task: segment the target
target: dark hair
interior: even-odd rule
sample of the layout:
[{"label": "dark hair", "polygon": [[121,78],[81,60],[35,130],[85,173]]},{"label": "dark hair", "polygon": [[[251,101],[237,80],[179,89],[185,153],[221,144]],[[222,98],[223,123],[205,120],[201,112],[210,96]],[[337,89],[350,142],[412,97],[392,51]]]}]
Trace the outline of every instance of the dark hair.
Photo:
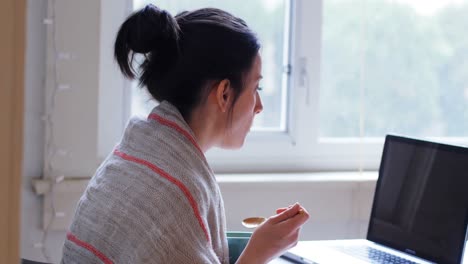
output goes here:
[{"label": "dark hair", "polygon": [[[245,73],[249,70],[260,47],[257,37],[248,27],[244,21],[220,9],[208,8],[182,12],[173,17],[167,12],[153,5],[148,6],[131,14],[122,25],[117,35],[115,46],[115,58],[123,74],[130,79],[138,78],[141,86],[146,86],[150,94],[158,101],[166,100],[175,105],[186,119],[193,109],[205,99],[207,91],[204,90],[209,81],[229,80],[234,90],[234,104],[242,91]],[[137,71],[134,67],[136,61],[134,57],[135,53],[143,54],[144,58]]]}]

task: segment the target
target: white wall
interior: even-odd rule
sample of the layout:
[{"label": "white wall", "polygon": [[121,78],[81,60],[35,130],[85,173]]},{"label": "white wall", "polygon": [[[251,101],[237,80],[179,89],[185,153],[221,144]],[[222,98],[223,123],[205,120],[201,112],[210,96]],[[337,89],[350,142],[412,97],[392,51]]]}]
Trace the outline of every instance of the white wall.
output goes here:
[{"label": "white wall", "polygon": [[[245,230],[240,223],[244,217],[258,215],[269,216],[278,208],[298,201],[305,206],[311,214],[311,220],[303,229],[301,239],[322,239],[363,237],[366,230],[371,201],[375,184],[375,175],[365,176],[355,174],[347,175],[341,174],[333,175],[315,174],[313,175],[284,175],[273,178],[268,176],[248,175],[242,177],[224,176],[219,177],[220,185],[224,197],[228,230]],[[43,21],[47,14],[47,0],[29,0],[27,14],[27,36],[25,105],[24,172],[22,193],[21,254],[23,258],[45,261],[41,248],[36,247],[43,239],[42,198],[33,193],[31,179],[43,176],[45,127],[41,119],[45,112],[46,94],[45,80],[46,72],[47,31]],[[45,245],[53,263],[59,263],[62,245],[65,237],[65,230],[49,231]],[[78,175],[72,176],[88,176],[95,165],[89,160],[85,160],[75,157],[74,164],[85,163],[84,172],[75,167],[70,170]],[[94,111],[98,108],[96,99],[97,85],[88,85],[86,91],[94,96],[86,111]],[[64,188],[64,192],[57,194],[64,206],[77,200]],[[96,140],[83,135],[74,139],[74,143],[84,146]],[[65,94],[66,102],[74,112],[79,106],[73,106],[73,94]],[[73,68],[68,73],[83,73],[79,69]],[[72,80],[79,78],[79,74],[67,76]],[[99,58],[93,50],[88,55],[94,58]],[[89,120],[89,113],[85,122],[97,122],[95,118]],[[97,146],[93,146],[89,152],[96,153]],[[98,35],[93,47],[99,47]],[[93,75],[92,82],[98,83],[97,77]],[[74,54],[82,52],[78,46]],[[85,61],[80,67],[89,67]],[[96,35],[97,30],[86,32]],[[87,1],[89,5],[94,5],[94,1]],[[82,121],[79,115],[73,119]],[[62,223],[65,227],[67,219],[63,219]],[[69,167],[60,169],[66,171]]]},{"label": "white wall", "polygon": [[309,240],[364,238],[367,230],[373,196],[375,188],[376,173],[316,173],[312,174],[255,175],[235,176],[217,176],[224,199],[228,230],[241,231],[249,231],[240,224],[243,218],[254,216],[272,216],[277,208],[286,206],[298,202],[306,208],[311,215],[310,220],[302,227],[300,240]]}]

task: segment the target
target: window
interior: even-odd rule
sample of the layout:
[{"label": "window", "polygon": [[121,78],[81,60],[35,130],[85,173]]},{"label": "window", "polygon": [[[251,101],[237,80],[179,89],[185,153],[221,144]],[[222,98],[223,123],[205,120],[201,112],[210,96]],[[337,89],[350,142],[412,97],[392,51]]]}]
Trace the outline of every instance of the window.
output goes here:
[{"label": "window", "polygon": [[468,22],[464,14],[468,9],[468,0],[442,1],[392,0],[327,0],[323,2],[321,43],[319,113],[318,141],[320,146],[351,155],[353,147],[359,160],[359,167],[377,167],[384,134],[392,133],[434,139],[451,143],[467,144],[468,90],[468,70],[466,62],[466,53],[468,49],[467,35],[462,33]]},{"label": "window", "polygon": [[421,137],[466,137],[468,129],[468,76],[467,51],[468,37],[463,32],[468,24],[465,13],[468,9],[467,1],[439,1],[383,0],[375,1],[363,0],[325,0],[323,8],[323,21],[320,100],[320,137],[330,138],[364,137],[381,137],[387,133],[394,132]]},{"label": "window", "polygon": [[[249,134],[245,146],[237,151],[210,150],[206,155],[217,172],[266,172],[377,169],[379,164],[384,135],[390,133],[419,137],[430,138],[462,144],[467,144],[468,118],[468,36],[463,30],[468,27],[468,21],[465,17],[468,10],[468,0],[427,1],[407,0],[327,0],[319,1],[297,0],[257,0],[242,4],[237,1],[189,0],[160,0],[155,4],[175,14],[183,9],[213,6],[225,9],[242,18],[259,34],[263,45],[261,52],[264,59],[264,90],[261,95],[265,105],[262,115],[256,121],[254,131]],[[127,0],[126,14],[130,13],[133,5],[138,9],[150,0]],[[136,104],[131,104],[133,113],[146,113],[151,107],[135,109]],[[136,94],[125,97],[148,102],[148,98]],[[114,28],[121,24],[122,19],[113,21]],[[120,13],[115,10],[102,10],[111,14]]]}]

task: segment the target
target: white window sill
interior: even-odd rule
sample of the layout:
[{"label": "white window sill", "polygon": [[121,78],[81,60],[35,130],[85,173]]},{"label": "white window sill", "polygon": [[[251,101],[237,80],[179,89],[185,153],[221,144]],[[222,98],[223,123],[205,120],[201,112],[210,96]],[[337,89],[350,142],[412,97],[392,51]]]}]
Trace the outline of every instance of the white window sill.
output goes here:
[{"label": "white window sill", "polygon": [[369,182],[367,181],[376,182],[379,173],[376,171],[363,172],[355,171],[353,172],[324,172],[302,173],[267,173],[261,174],[257,173],[253,174],[219,174],[216,176],[218,183],[235,183],[250,182],[248,183],[257,182],[259,183],[264,182],[332,182]]},{"label": "white window sill", "polygon": [[[376,182],[378,175],[378,171],[372,171],[360,172],[356,171],[354,172],[324,172],[302,173],[257,173],[235,174],[217,174],[216,178],[219,183],[250,183],[254,182],[258,183],[267,182],[294,182],[292,183],[302,182]],[[66,178],[61,182],[56,184],[58,191],[75,192],[83,191],[87,184],[90,178]],[[33,184],[35,189],[36,194],[44,194],[49,192],[51,183],[46,179],[42,179],[40,180],[34,180]]]}]

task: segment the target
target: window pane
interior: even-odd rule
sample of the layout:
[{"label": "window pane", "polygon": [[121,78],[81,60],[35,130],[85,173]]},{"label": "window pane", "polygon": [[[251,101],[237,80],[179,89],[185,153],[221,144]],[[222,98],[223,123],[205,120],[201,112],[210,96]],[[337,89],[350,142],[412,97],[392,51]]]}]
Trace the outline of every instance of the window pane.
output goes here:
[{"label": "window pane", "polygon": [[[206,7],[216,7],[227,11],[245,20],[248,25],[258,34],[262,46],[261,51],[263,63],[262,75],[264,76],[260,85],[263,89],[260,93],[264,107],[263,112],[257,116],[254,122],[253,130],[285,130],[286,126],[286,107],[287,90],[282,83],[288,83],[284,81],[288,76],[283,71],[284,60],[288,62],[289,58],[283,58],[285,24],[287,18],[285,13],[287,0],[253,0],[245,3],[234,0],[226,0],[222,1],[210,0],[160,0],[156,1],[146,0],[134,0],[134,9],[139,9],[152,2],[157,6],[168,11],[173,15],[185,10],[191,10]],[[132,88],[132,114],[145,114],[150,111],[154,104],[145,93]]]},{"label": "window pane", "polygon": [[320,105],[320,136],[325,137],[380,137],[390,132],[425,137],[466,137],[468,129],[468,35],[465,30],[468,26],[468,0],[462,0],[412,0],[324,0]]}]

